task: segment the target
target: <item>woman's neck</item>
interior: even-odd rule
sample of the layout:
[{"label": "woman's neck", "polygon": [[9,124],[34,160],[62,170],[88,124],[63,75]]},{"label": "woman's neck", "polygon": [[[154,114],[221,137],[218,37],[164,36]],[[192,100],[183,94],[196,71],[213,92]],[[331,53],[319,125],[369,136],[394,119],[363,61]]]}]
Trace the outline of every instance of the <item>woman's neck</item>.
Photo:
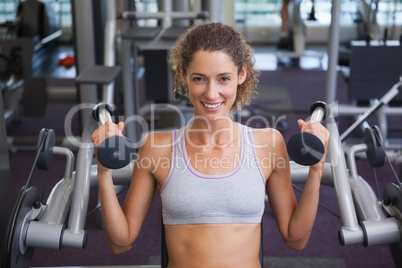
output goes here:
[{"label": "woman's neck", "polygon": [[195,119],[188,128],[186,135],[187,140],[192,142],[200,146],[224,147],[226,145],[231,145],[234,141],[238,140],[239,132],[238,126],[235,123],[230,117],[223,116],[212,121],[209,121],[201,119]]}]

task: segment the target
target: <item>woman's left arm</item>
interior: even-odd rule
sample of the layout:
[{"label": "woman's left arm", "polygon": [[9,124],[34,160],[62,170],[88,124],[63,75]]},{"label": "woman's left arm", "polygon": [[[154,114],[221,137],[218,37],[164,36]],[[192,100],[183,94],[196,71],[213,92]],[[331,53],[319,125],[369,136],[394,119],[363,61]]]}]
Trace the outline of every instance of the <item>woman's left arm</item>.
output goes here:
[{"label": "woman's left arm", "polygon": [[[267,191],[271,207],[278,224],[279,230],[287,246],[296,250],[300,250],[304,248],[308,241],[312,230],[316,215],[319,198],[319,190],[321,182],[321,177],[324,165],[325,157],[318,163],[310,167],[307,180],[301,197],[298,204],[292,187],[289,164],[285,143],[281,135],[277,133],[276,143],[273,149],[277,159],[284,159],[285,164],[281,166],[277,165],[273,167],[267,182]],[[323,143],[326,150],[329,134],[326,128],[316,121],[305,122],[299,119],[298,124],[301,131],[309,132],[317,136]]]}]

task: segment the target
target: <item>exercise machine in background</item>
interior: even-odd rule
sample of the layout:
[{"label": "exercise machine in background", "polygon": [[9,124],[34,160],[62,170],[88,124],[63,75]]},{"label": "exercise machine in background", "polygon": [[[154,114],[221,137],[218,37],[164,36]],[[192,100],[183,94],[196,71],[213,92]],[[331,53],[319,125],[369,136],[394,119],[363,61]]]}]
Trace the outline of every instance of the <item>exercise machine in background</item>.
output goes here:
[{"label": "exercise machine in background", "polygon": [[[339,104],[338,116],[350,116],[360,121],[361,115],[371,107],[377,107],[372,114],[371,123],[375,120],[384,141],[384,145],[390,158],[392,157],[398,162],[402,162],[402,139],[392,134],[393,129],[388,126],[389,122],[395,122],[396,118],[402,116],[402,94],[398,93],[390,98],[388,97],[393,90],[394,86],[394,82],[402,77],[402,66],[399,61],[402,57],[402,46],[398,40],[389,40],[386,42],[372,40],[368,44],[363,41],[352,41],[350,51],[350,62],[347,68],[348,94],[349,103]],[[352,146],[360,141],[352,137],[347,138],[346,134],[340,138],[346,147]],[[341,69],[344,73],[346,68]],[[398,127],[398,124],[393,124],[394,126]]]},{"label": "exercise machine in background", "polygon": [[57,39],[62,35],[62,30],[60,29],[56,13],[50,5],[37,0],[29,0],[19,3],[15,19],[3,23],[0,27],[4,33],[0,42],[0,81],[1,89],[6,106],[4,115],[6,124],[21,120],[22,115],[27,116],[42,116],[45,111],[48,94],[45,81],[32,76],[33,70],[37,69],[44,60],[49,52],[55,44]]},{"label": "exercise machine in background", "polygon": [[[348,95],[349,103],[340,105],[339,116],[354,116],[357,121],[361,114],[370,107],[376,106],[379,102],[383,102],[384,97],[389,89],[393,87],[394,81],[398,80],[402,75],[402,66],[399,59],[402,58],[402,51],[401,28],[396,22],[396,13],[398,9],[398,3],[390,1],[386,3],[381,3],[377,0],[359,1],[357,25],[358,35],[356,39],[349,42],[346,48],[341,49],[338,58],[338,68],[348,85]],[[388,123],[394,116],[402,116],[402,95],[399,93],[390,100],[387,104],[382,106],[373,113],[375,116],[388,153],[397,157],[398,161],[402,161],[401,152],[401,146],[402,140],[399,138],[392,137],[392,129],[388,128]],[[346,135],[342,139],[346,145],[344,146],[350,146],[358,141],[352,138],[346,139]],[[384,25],[378,24],[380,11],[382,13]]]},{"label": "exercise machine in background", "polygon": [[289,59],[296,61],[303,56],[314,57],[319,59],[321,63],[325,53],[317,51],[310,50],[306,50],[306,27],[304,21],[301,16],[300,10],[301,0],[294,0],[289,2],[288,9],[288,29],[289,45],[288,43],[289,50],[281,50],[276,53],[277,59],[279,63],[282,63],[284,60]]}]

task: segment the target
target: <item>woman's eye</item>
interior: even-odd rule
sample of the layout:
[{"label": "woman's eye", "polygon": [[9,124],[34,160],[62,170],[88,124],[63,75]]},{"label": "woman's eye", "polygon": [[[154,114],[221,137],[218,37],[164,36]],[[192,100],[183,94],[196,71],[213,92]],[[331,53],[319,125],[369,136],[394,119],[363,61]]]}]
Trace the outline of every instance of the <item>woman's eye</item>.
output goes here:
[{"label": "woman's eye", "polygon": [[222,77],[221,80],[224,81],[230,81],[230,78],[228,77]]},{"label": "woman's eye", "polygon": [[195,82],[200,81],[204,80],[200,77],[195,77],[194,76],[193,81],[197,81]]}]

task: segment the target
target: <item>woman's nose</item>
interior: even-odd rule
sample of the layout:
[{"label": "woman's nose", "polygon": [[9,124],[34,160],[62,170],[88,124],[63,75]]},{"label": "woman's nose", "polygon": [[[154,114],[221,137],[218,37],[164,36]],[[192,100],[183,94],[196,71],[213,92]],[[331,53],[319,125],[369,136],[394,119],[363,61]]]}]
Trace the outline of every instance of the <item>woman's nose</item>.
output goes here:
[{"label": "woman's nose", "polygon": [[216,84],[212,82],[211,81],[208,85],[207,89],[205,93],[205,97],[209,100],[215,100],[219,95],[219,93],[218,88]]}]

